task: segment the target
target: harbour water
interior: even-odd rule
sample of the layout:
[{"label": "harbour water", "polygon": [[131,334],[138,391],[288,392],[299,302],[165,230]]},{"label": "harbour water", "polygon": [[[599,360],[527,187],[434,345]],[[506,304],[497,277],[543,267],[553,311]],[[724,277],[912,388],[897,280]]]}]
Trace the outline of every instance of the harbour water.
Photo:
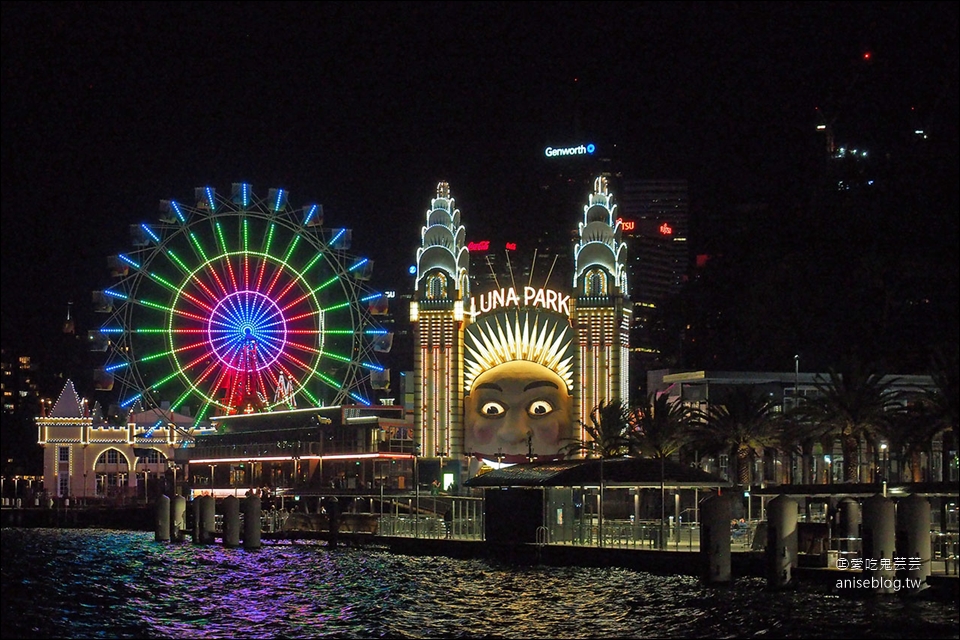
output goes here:
[{"label": "harbour water", "polygon": [[155,542],[153,533],[100,529],[2,529],[2,638],[706,638],[759,637],[824,638],[957,638],[960,630],[958,603],[896,596],[839,595],[809,587],[783,592],[770,591],[761,578],[742,578],[727,587],[707,587],[691,576],[666,577],[626,569],[503,565],[488,561],[400,555],[369,548],[327,548],[323,542],[270,542],[255,550]]}]

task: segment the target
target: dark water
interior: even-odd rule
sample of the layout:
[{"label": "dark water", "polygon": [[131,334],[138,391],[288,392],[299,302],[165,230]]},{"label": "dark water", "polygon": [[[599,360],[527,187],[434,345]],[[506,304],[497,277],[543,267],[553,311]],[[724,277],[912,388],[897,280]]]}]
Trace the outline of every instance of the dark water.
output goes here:
[{"label": "dark water", "polygon": [[896,597],[842,598],[811,589],[782,593],[768,591],[762,579],[741,579],[729,587],[704,587],[693,577],[665,577],[622,569],[501,566],[484,561],[395,555],[382,551],[341,548],[329,550],[321,543],[267,543],[256,551],[154,542],[153,533],[103,530],[2,529],[2,638],[672,638],[721,637],[958,638],[958,604]]}]

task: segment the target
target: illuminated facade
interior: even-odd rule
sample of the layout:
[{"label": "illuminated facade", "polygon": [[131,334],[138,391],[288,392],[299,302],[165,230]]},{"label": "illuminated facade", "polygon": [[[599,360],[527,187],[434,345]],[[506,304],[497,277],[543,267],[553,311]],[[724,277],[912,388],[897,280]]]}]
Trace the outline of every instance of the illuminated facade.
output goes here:
[{"label": "illuminated facade", "polygon": [[[574,256],[575,265],[571,290],[559,291],[535,283],[502,285],[494,280],[488,283],[489,289],[471,295],[468,270],[469,252],[460,218],[447,184],[441,182],[421,233],[421,245],[417,255],[417,287],[410,309],[417,345],[415,360],[415,418],[422,455],[448,456],[470,463],[471,474],[479,468],[477,461],[517,462],[524,457],[557,457],[587,437],[581,426],[598,403],[629,398],[628,342],[631,312],[627,300],[626,248],[607,179],[599,177],[583,209]],[[524,362],[524,368],[506,364]]]},{"label": "illuminated facade", "polygon": [[[678,179],[650,180],[623,179],[620,211],[624,235],[631,251],[633,318],[631,346],[634,354],[633,365],[638,373],[660,365],[664,354],[660,353],[662,338],[658,340],[656,334],[659,312],[665,301],[679,293],[687,276],[689,259],[689,190],[687,181]],[[680,336],[671,336],[678,341]]]},{"label": "illuminated facade", "polygon": [[465,230],[448,183],[441,182],[426,214],[426,221],[421,230],[421,244],[416,257],[416,292],[410,308],[415,342],[414,365],[414,423],[417,429],[417,441],[422,455],[442,457],[463,452],[463,350],[464,302],[469,296],[469,252],[466,246]]},{"label": "illuminated facade", "polygon": [[576,264],[573,283],[576,297],[573,319],[578,339],[578,389],[580,393],[576,403],[576,410],[581,424],[589,423],[589,414],[600,401],[629,400],[629,337],[631,313],[626,303],[628,296],[626,261],[626,246],[622,239],[622,229],[606,179],[601,177],[597,179],[579,227],[580,238],[575,251]]},{"label": "illuminated facade", "polygon": [[175,450],[205,430],[194,428],[192,418],[157,409],[130,413],[126,424],[118,425],[104,422],[77,393],[72,381],[67,381],[59,397],[47,415],[37,418],[39,444],[43,449],[44,489],[49,497],[80,498],[147,498],[150,494],[150,485],[153,481],[158,492],[164,489]]}]

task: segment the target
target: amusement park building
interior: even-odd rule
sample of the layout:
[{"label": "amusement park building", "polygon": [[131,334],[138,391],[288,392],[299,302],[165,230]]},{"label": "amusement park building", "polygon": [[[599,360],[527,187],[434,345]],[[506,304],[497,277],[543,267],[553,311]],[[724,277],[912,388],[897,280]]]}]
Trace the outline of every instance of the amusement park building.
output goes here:
[{"label": "amusement park building", "polygon": [[405,407],[398,405],[321,407],[219,417],[198,427],[191,417],[157,409],[131,413],[123,426],[106,422],[80,398],[69,380],[49,414],[38,418],[39,443],[44,450],[44,490],[49,496],[78,499],[145,499],[171,489],[180,479],[195,491],[219,493],[241,492],[249,488],[275,488],[313,485],[349,489],[369,487],[382,482],[404,489],[403,473],[397,463],[413,460],[412,424],[404,420]]},{"label": "amusement park building", "polygon": [[130,413],[125,424],[109,424],[78,395],[72,381],[68,381],[48,414],[37,418],[39,443],[43,449],[44,491],[50,496],[69,498],[124,498],[150,495],[150,481],[156,481],[156,490],[162,492],[167,486],[167,475],[174,483],[176,473],[175,452],[207,428],[193,426],[193,419],[173,412],[156,409]]},{"label": "amusement park building", "polygon": [[[629,397],[628,341],[630,321],[625,248],[612,194],[604,177],[598,177],[583,207],[575,245],[571,247],[574,259],[573,280],[558,289],[530,280],[484,280],[482,289],[472,290],[465,228],[448,184],[441,182],[426,214],[416,261],[416,289],[409,313],[414,327],[414,404],[416,440],[424,455],[445,459],[454,475],[474,476],[483,461],[514,462],[562,456],[562,446],[587,440],[582,425],[588,423],[591,410],[602,400]],[[511,396],[506,383],[489,381],[495,370],[510,371],[510,385],[527,376],[542,376]],[[548,385],[560,392],[554,397],[538,397],[531,385]]]},{"label": "amusement park building", "polygon": [[[248,404],[200,418],[169,404],[128,410],[124,424],[110,423],[80,399],[69,381],[50,412],[38,419],[39,443],[44,449],[44,488],[51,496],[72,497],[146,496],[180,479],[196,491],[235,492],[243,488],[406,488],[436,479],[443,487],[466,482],[487,465],[578,456],[569,445],[590,445],[583,426],[589,423],[591,410],[601,402],[629,398],[628,340],[631,318],[622,225],[606,180],[599,176],[586,200],[572,247],[572,278],[566,286],[548,287],[546,282],[472,278],[464,224],[447,183],[440,183],[426,215],[416,256],[416,280],[409,311],[414,337],[413,371],[402,377],[400,405],[389,398],[350,404],[347,384],[329,385],[339,394],[336,402],[294,402],[296,393],[276,395],[278,401],[259,410]],[[654,371],[648,373],[647,388],[703,408],[729,385],[756,384],[791,409],[796,398],[815,392],[818,374]],[[930,388],[933,382],[925,376],[899,376],[897,384],[909,391]],[[798,462],[773,460],[760,470],[760,481],[787,477],[775,470]],[[315,241],[319,249],[337,249],[343,230]],[[267,341],[242,348],[252,358],[268,355]],[[930,458],[931,478],[955,479],[956,470],[938,469]],[[220,204],[209,191],[200,193],[210,204],[195,216],[210,215]],[[291,224],[290,253],[305,228],[305,221]],[[705,470],[724,474],[723,459],[707,460]],[[238,216],[247,216],[249,207],[233,194]],[[286,288],[295,289],[307,276],[293,273]],[[357,273],[359,262],[336,268],[345,273]],[[239,306],[242,291],[224,296]],[[224,400],[211,392],[205,397],[210,405]],[[222,259],[228,271],[231,252],[224,248]],[[252,381],[254,376],[235,375],[237,382]],[[261,212],[265,222],[273,223],[272,212]],[[97,340],[120,341],[106,332]],[[518,265],[517,274],[536,271]],[[305,342],[298,345],[305,354],[312,351]],[[248,403],[253,395],[233,394]],[[259,401],[269,404],[270,388]],[[336,301],[335,308],[348,308],[347,302]],[[823,460],[837,451],[820,451]],[[309,307],[296,318],[311,317]],[[839,463],[828,469],[838,475]]]},{"label": "amusement park building", "polygon": [[[52,495],[75,496],[137,492],[138,477],[147,482],[171,469],[186,468],[180,479],[213,487],[300,482],[405,485],[420,472],[458,485],[479,470],[481,461],[561,457],[563,445],[584,440],[582,425],[600,400],[628,397],[628,339],[630,318],[624,245],[614,203],[605,179],[600,177],[583,205],[576,244],[572,246],[574,273],[569,285],[551,289],[532,282],[495,283],[493,289],[471,291],[464,228],[447,184],[441,183],[426,215],[417,256],[416,290],[409,308],[415,343],[413,380],[402,405],[331,402],[305,409],[292,402],[270,403],[270,385],[256,397],[249,392],[205,393],[201,402],[214,408],[236,395],[244,406],[203,416],[180,415],[169,406],[130,413],[126,426],[111,425],[90,414],[70,384],[50,414],[39,420],[41,444],[45,447],[46,488]],[[500,400],[476,407],[467,421],[464,412],[494,385],[485,381],[493,368],[521,361],[550,376],[550,390],[559,399],[524,399],[525,419],[535,419],[537,438],[472,441],[466,426],[482,418],[475,432],[489,435]],[[271,191],[269,210],[251,213],[257,203],[244,201],[246,185],[235,185],[231,201],[222,200],[210,189],[198,189],[195,210],[167,202],[161,227],[147,228],[137,247],[168,232],[173,237],[208,217],[218,232],[236,216],[243,230],[289,211],[278,192]],[[185,338],[202,330],[189,303],[215,290],[191,280],[184,283],[192,298],[181,296],[169,305],[168,316],[197,323],[168,337],[172,353],[199,348]],[[252,244],[243,234],[241,251],[232,253],[221,236],[222,256],[207,261],[235,279],[234,255],[247,255],[266,264],[271,260],[247,251]],[[282,359],[266,338],[255,344],[248,330],[237,352],[249,363],[259,364],[268,355]],[[113,345],[117,357],[124,359],[128,343],[141,339],[135,330],[102,330],[93,343]],[[215,272],[209,281],[224,289],[224,303],[215,302],[216,322],[228,323],[229,308],[245,304],[242,292],[229,292]],[[154,274],[126,273],[141,264],[137,258],[122,257],[121,284],[136,276],[158,296]],[[229,378],[250,389],[265,384],[262,374],[252,369]],[[135,281],[113,297],[128,307],[139,300]],[[320,236],[316,246],[333,248],[341,235]],[[286,222],[294,234],[314,231],[303,222]],[[230,354],[221,348],[213,355],[224,361]],[[289,289],[305,279],[292,274]],[[376,472],[371,461],[390,461]],[[334,460],[359,466],[354,473]],[[358,263],[338,270],[352,275]],[[150,323],[165,326],[169,322],[159,316]],[[128,397],[139,398],[138,389],[130,387]],[[283,306],[266,303],[272,314]]]}]

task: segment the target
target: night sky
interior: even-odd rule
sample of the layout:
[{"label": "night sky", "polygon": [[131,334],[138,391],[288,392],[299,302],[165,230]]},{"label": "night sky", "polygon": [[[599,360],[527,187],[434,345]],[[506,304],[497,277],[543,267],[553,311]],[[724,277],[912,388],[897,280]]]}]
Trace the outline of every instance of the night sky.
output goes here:
[{"label": "night sky", "polygon": [[189,200],[195,187],[210,185],[225,193],[233,182],[250,182],[261,196],[272,186],[289,189],[291,204],[323,203],[328,225],[354,228],[354,252],[375,260],[374,287],[400,287],[419,242],[420,226],[439,179],[449,181],[471,239],[519,224],[538,196],[533,174],[544,161],[541,149],[590,139],[621,148],[624,165],[635,178],[689,179],[694,209],[704,215],[734,201],[775,200],[799,187],[798,160],[823,143],[815,128],[818,107],[833,121],[837,137],[883,154],[918,127],[928,131],[942,161],[931,187],[947,193],[905,224],[930,229],[916,250],[938,256],[936,268],[956,274],[958,20],[956,3],[465,3],[129,3],[72,2],[2,4],[2,338],[5,349],[40,356],[59,332],[69,303],[74,303],[78,335],[96,327],[89,293],[109,283],[105,258],[127,249],[129,224],[156,221],[160,199]]}]

